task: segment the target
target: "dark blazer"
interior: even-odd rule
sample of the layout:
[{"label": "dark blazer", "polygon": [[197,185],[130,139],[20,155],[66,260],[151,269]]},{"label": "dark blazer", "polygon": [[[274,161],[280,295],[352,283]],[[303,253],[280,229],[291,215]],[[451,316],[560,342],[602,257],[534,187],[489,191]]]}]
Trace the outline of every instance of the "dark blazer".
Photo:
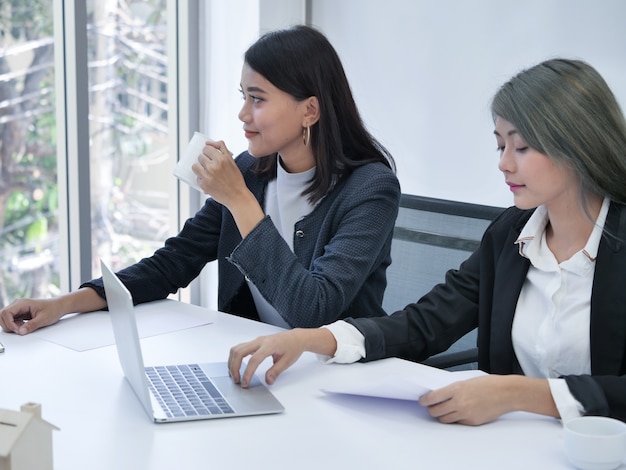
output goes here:
[{"label": "dark blazer", "polygon": [[[390,246],[400,198],[400,187],[394,172],[382,163],[370,163],[359,167],[341,178],[334,187],[316,206],[313,211],[295,224],[292,252],[268,216],[264,218],[243,241],[229,209],[209,198],[193,218],[188,219],[178,235],[169,239],[152,256],[118,272],[120,278],[130,291],[136,304],[165,298],[191,282],[208,262],[217,260],[219,273],[218,310],[258,319],[258,315],[245,278],[249,278],[291,327],[315,327],[349,316],[385,316],[381,305],[386,282],[386,270],[390,262]],[[248,187],[263,207],[269,177],[258,175],[254,170],[255,158],[244,152],[235,159]],[[101,296],[105,296],[101,278],[82,284],[96,290]]]},{"label": "dark blazer", "polygon": [[[533,212],[510,208],[500,215],[485,232],[479,249],[457,269],[447,272],[445,283],[437,285],[417,302],[388,317],[371,319],[347,319],[365,335],[366,361],[393,356],[419,361],[446,349],[461,336],[478,326],[479,369],[496,374],[522,373],[512,346],[511,333],[516,304],[530,264],[529,260],[519,255],[516,241],[521,230]],[[590,330],[592,376],[570,376],[564,377],[572,393],[583,405],[587,414],[609,415],[626,421],[626,206],[611,203],[597,257],[592,290]]]}]

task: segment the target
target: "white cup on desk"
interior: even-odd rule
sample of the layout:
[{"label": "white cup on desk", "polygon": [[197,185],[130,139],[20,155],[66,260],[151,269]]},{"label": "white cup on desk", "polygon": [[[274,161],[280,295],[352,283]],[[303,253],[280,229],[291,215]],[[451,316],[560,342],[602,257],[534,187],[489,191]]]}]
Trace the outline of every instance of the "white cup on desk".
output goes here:
[{"label": "white cup on desk", "polygon": [[564,425],[564,440],[565,450],[568,460],[577,468],[581,470],[610,470],[618,468],[623,463],[626,456],[626,423],[612,418],[596,416],[586,416],[568,420]]},{"label": "white cup on desk", "polygon": [[202,190],[198,184],[196,175],[192,170],[192,165],[197,161],[198,157],[202,152],[206,142],[209,138],[199,132],[195,132],[189,143],[184,153],[179,160],[172,173],[178,178],[197,190],[202,192]]}]

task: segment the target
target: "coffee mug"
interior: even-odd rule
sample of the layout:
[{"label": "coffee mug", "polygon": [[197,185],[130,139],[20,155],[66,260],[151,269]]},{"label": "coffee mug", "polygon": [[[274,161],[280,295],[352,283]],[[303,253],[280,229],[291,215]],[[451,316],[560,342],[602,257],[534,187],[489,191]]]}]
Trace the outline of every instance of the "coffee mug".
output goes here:
[{"label": "coffee mug", "polygon": [[208,138],[200,132],[195,132],[188,145],[184,153],[179,160],[172,173],[178,178],[197,190],[202,192],[202,190],[198,184],[196,175],[192,170],[192,165],[197,161],[198,157],[202,152]]},{"label": "coffee mug", "polygon": [[566,455],[569,461],[577,468],[581,470],[610,470],[618,468],[623,463],[626,456],[626,423],[612,418],[596,416],[586,416],[572,419],[564,423],[564,442]]}]

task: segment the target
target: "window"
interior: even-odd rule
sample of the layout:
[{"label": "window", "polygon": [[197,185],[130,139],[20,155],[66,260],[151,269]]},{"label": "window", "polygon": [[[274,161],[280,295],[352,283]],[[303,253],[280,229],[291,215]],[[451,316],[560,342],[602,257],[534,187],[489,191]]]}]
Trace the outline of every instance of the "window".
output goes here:
[{"label": "window", "polygon": [[90,167],[92,272],[99,273],[99,259],[104,258],[115,271],[153,253],[171,232],[168,216],[170,195],[166,182],[171,176],[171,162],[169,148],[168,103],[167,9],[165,0],[93,2],[87,12],[87,24],[89,103]]},{"label": "window", "polygon": [[49,296],[58,292],[59,281],[58,268],[58,209],[54,74],[53,22],[50,15],[53,0],[38,0],[30,2],[13,0],[0,3],[0,266],[0,301],[3,305],[20,296]]},{"label": "window", "polygon": [[[0,3],[0,287],[0,301],[3,306],[19,297],[50,297],[77,287],[81,282],[99,274],[98,258],[104,258],[116,270],[152,253],[170,235],[178,231],[179,215],[179,188],[171,173],[179,146],[178,85],[189,78],[178,65],[178,25],[193,17],[174,0],[110,0],[106,1],[10,0]],[[73,33],[85,35],[85,41],[66,40]],[[186,36],[198,29],[191,26],[185,30]],[[80,269],[72,265],[72,260],[80,259]],[[188,126],[198,125],[187,118]]]}]

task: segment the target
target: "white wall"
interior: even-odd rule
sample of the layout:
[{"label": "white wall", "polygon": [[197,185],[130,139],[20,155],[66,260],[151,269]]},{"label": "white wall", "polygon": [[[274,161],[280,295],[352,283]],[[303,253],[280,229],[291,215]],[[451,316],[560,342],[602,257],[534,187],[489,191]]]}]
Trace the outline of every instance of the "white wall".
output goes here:
[{"label": "white wall", "polygon": [[626,106],[626,2],[619,0],[400,0],[311,0],[311,22],[326,34],[341,56],[358,105],[369,128],[389,149],[396,159],[403,192],[501,206],[511,205],[512,199],[497,168],[498,158],[489,109],[490,98],[499,86],[519,70],[553,56],[564,56],[586,60],[602,73],[622,104]]}]

